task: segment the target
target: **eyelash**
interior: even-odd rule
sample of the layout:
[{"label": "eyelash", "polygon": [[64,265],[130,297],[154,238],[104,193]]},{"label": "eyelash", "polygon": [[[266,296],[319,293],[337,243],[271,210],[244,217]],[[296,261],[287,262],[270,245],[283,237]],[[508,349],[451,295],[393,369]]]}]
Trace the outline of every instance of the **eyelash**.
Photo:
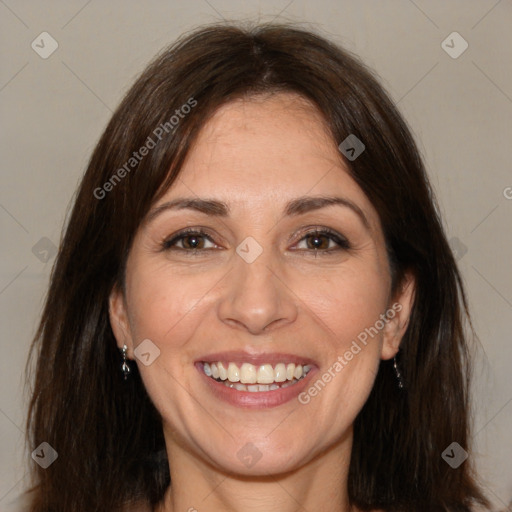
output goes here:
[{"label": "eyelash", "polygon": [[[317,228],[304,233],[297,243],[301,242],[309,237],[315,236],[317,237],[326,236],[337,244],[339,247],[327,249],[298,249],[304,251],[314,252],[315,256],[319,253],[323,255],[328,256],[340,251],[352,249],[348,240],[334,231],[327,228]],[[180,232],[171,238],[163,241],[161,245],[163,251],[182,251],[190,253],[190,255],[198,255],[202,252],[211,250],[215,248],[197,249],[189,249],[174,247],[174,243],[181,241],[189,236],[204,237],[212,243],[214,243],[210,235],[200,228],[189,228]]]}]

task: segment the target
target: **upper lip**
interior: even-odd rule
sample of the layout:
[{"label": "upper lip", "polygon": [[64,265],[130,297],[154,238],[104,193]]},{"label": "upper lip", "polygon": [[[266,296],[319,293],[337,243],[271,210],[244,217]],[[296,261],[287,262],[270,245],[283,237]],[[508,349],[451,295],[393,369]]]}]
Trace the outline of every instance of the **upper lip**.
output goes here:
[{"label": "upper lip", "polygon": [[196,362],[233,362],[239,366],[244,363],[250,363],[256,366],[267,364],[274,365],[280,363],[291,363],[305,365],[316,365],[315,361],[310,358],[288,353],[269,352],[267,353],[252,353],[240,351],[226,351],[222,352],[211,353],[198,358]]}]

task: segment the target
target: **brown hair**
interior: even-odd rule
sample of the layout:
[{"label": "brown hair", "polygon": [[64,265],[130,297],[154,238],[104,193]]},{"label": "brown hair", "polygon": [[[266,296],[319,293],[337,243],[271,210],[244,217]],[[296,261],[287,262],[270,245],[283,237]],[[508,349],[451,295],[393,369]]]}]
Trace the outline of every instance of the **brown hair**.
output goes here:
[{"label": "brown hair", "polygon": [[[241,96],[288,91],[299,93],[317,106],[337,144],[353,133],[367,146],[364,152],[348,165],[352,176],[379,212],[393,273],[393,288],[401,286],[406,270],[416,278],[416,296],[409,325],[401,346],[399,362],[407,390],[398,390],[391,361],[382,361],[372,393],[355,422],[349,481],[350,500],[365,511],[377,507],[391,511],[469,511],[474,503],[488,505],[472,476],[470,460],[453,470],[440,455],[454,440],[468,450],[468,388],[470,364],[464,325],[467,308],[461,279],[445,236],[425,170],[409,129],[379,83],[356,57],[311,32],[283,25],[260,25],[249,29],[218,24],[197,30],[163,52],[139,77],[112,117],[93,154],[78,191],[53,270],[42,319],[30,353],[38,355],[35,381],[27,422],[30,450],[45,440],[60,454],[57,460],[46,470],[33,463],[34,486],[31,512],[120,510],[123,504],[142,499],[155,506],[170,483],[161,419],[146,393],[135,364],[130,379],[124,382],[120,369],[120,357],[109,321],[108,298],[114,286],[123,286],[125,263],[136,231],[151,206],[176,179],[186,155],[199,130],[218,107]],[[131,162],[139,148],[150,145],[149,139],[156,144],[144,157]],[[186,103],[192,107],[175,123],[170,121]]]}]

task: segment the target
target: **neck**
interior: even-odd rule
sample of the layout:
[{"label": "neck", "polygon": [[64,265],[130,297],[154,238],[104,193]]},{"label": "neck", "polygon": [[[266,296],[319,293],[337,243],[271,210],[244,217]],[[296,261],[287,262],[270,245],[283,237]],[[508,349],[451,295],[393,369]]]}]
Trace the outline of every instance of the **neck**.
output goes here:
[{"label": "neck", "polygon": [[277,474],[269,474],[250,476],[230,474],[210,465],[184,449],[182,444],[173,443],[166,437],[168,455],[170,462],[171,484],[157,512],[217,512],[221,511],[268,512],[295,512],[299,509],[304,510],[321,510],[325,512],[356,512],[350,505],[347,489],[349,463],[352,440],[352,431],[343,439],[323,453],[316,456],[295,470]]}]

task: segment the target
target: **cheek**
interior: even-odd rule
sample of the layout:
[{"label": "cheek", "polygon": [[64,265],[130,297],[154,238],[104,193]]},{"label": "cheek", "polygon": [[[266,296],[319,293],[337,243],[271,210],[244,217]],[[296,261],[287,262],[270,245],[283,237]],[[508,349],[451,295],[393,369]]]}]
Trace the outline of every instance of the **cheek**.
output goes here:
[{"label": "cheek", "polygon": [[372,388],[380,361],[383,330],[379,316],[386,311],[389,289],[389,276],[376,265],[365,265],[364,270],[357,265],[332,274],[329,278],[319,279],[317,275],[314,280],[317,286],[312,286],[313,280],[303,280],[298,295],[320,324],[319,341],[322,345],[322,369],[317,378],[322,381],[305,392],[309,395],[304,397],[304,401],[311,400],[316,416],[333,425],[346,425],[353,420],[364,404]]},{"label": "cheek", "polygon": [[132,272],[127,275],[127,291],[129,299],[130,319],[130,327],[135,346],[144,339],[149,338],[157,344],[166,359],[187,359],[187,352],[183,350],[190,338],[201,323],[201,317],[205,316],[211,301],[211,290],[223,275],[216,272],[199,271],[183,275],[167,262],[150,263],[133,261]]},{"label": "cheek", "polygon": [[320,318],[331,333],[338,341],[338,348],[342,349],[344,345],[354,339],[367,328],[374,325],[387,306],[390,282],[389,275],[377,265],[371,266],[354,265],[350,268],[342,269],[322,278],[317,276],[303,280],[302,283],[297,283],[298,294],[307,306]]}]

